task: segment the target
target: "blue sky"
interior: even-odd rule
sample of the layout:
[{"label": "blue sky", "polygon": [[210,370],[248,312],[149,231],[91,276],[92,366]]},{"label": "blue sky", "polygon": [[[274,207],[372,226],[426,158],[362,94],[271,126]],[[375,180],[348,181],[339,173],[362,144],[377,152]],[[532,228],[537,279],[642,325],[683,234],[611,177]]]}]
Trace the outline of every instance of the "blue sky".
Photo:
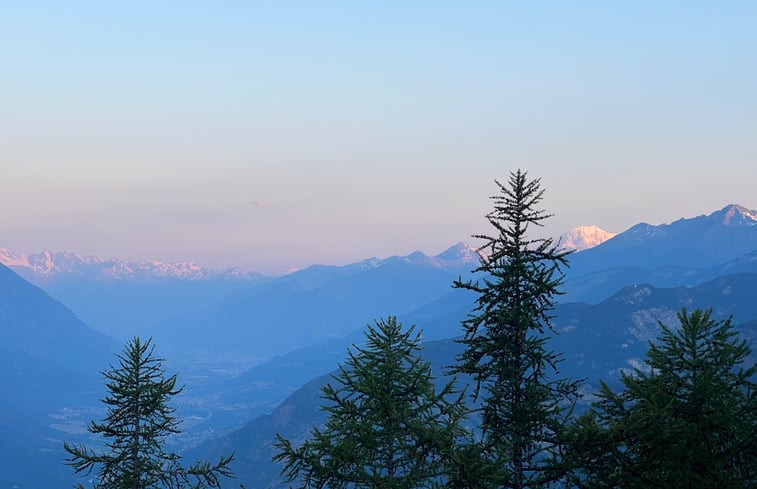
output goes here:
[{"label": "blue sky", "polygon": [[494,180],[519,167],[542,179],[547,192],[544,207],[555,214],[546,231],[557,234],[579,224],[596,224],[615,233],[643,220],[655,224],[712,211],[732,202],[757,208],[757,5],[753,2],[163,2],[0,2],[0,246],[20,251],[66,249],[108,257],[196,260],[210,266],[239,265],[271,274],[313,263],[338,263],[421,250],[431,254],[483,230]]}]

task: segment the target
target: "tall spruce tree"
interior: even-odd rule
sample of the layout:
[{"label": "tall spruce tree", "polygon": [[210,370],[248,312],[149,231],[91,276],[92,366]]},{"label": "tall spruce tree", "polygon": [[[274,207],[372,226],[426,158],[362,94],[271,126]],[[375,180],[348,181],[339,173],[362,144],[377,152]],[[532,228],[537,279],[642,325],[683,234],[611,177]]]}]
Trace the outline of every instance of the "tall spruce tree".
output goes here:
[{"label": "tall spruce tree", "polygon": [[689,315],[684,308],[678,315],[681,327],[674,330],[661,324],[662,333],[657,342],[651,343],[645,362],[647,367],[622,376],[623,390],[616,394],[604,383],[592,411],[579,419],[574,430],[573,451],[580,470],[574,482],[581,488],[715,488],[728,489],[757,487],[757,386],[754,382],[757,368],[750,358],[751,351],[744,340],[739,340],[730,319],[723,321],[712,320],[711,311],[696,310]]},{"label": "tall spruce tree", "polygon": [[393,316],[384,321],[380,320],[366,331],[366,346],[350,351],[348,359],[333,378],[334,382],[323,387],[324,409],[329,415],[324,428],[313,427],[308,439],[297,448],[286,438],[278,436],[276,461],[284,463],[282,473],[289,482],[298,481],[297,488],[338,488],[405,489],[438,486],[446,481],[454,443],[462,433],[458,423],[464,415],[460,394],[455,392],[451,381],[438,392],[434,386],[430,365],[420,357],[419,335],[413,336],[413,326],[405,332]]},{"label": "tall spruce tree", "polygon": [[232,476],[229,467],[234,455],[222,457],[216,465],[202,460],[188,467],[181,466],[179,455],[165,451],[163,445],[167,436],[180,432],[178,419],[174,416],[175,408],[169,405],[169,400],[184,388],[176,388],[177,375],[167,377],[162,367],[162,359],[154,356],[154,347],[149,339],[143,343],[137,336],[127,343],[122,354],[117,355],[119,365],[103,372],[108,394],[102,401],[108,406],[106,419],[101,423],[90,421],[87,431],[103,436],[106,440],[107,451],[99,453],[84,446],[64,443],[64,448],[71,455],[67,462],[78,474],[89,475],[97,468],[94,489],[175,489],[189,487],[195,489],[220,487],[220,478]]},{"label": "tall spruce tree", "polygon": [[478,293],[476,308],[464,323],[465,336],[461,341],[466,348],[451,371],[471,376],[475,383],[474,398],[480,402],[482,456],[488,468],[488,486],[519,489],[545,487],[565,477],[563,432],[577,397],[577,382],[558,378],[557,365],[560,356],[547,348],[548,335],[553,332],[548,311],[553,308],[568,254],[550,239],[529,239],[528,232],[532,226],[539,226],[550,216],[537,207],[543,197],[539,179],[529,180],[526,173],[519,170],[511,174],[507,185],[496,182],[500,193],[492,197],[494,208],[486,217],[494,229],[493,234],[473,236],[485,241],[479,267],[473,271],[481,276],[478,281],[456,281],[453,286]]}]

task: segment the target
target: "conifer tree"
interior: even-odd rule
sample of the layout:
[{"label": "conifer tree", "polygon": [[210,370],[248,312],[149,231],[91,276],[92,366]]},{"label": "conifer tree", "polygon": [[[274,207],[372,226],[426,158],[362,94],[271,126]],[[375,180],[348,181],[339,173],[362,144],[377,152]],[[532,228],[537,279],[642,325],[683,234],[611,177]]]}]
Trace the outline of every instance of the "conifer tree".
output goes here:
[{"label": "conifer tree", "polygon": [[574,455],[581,470],[575,480],[577,486],[589,488],[619,487],[624,488],[757,488],[757,385],[754,381],[757,370],[753,360],[749,362],[751,350],[744,340],[739,340],[730,319],[723,321],[712,320],[711,311],[696,310],[689,315],[684,308],[678,315],[680,328],[673,330],[661,324],[662,332],[658,342],[651,343],[645,362],[647,367],[622,376],[623,390],[616,394],[603,382],[598,401],[591,412],[581,418],[574,429]]},{"label": "conifer tree", "polygon": [[[289,482],[298,481],[297,487],[342,489],[347,487],[381,489],[432,487],[445,481],[453,444],[462,431],[458,423],[464,414],[459,393],[455,393],[451,381],[436,393],[429,363],[419,356],[419,335],[413,336],[413,326],[404,332],[394,316],[368,327],[366,346],[349,352],[348,359],[333,378],[334,382],[323,387],[324,410],[329,414],[324,428],[313,427],[308,439],[297,448],[288,440],[278,436],[276,461],[284,463],[282,473]],[[452,395],[456,398],[450,401],[446,398]]]},{"label": "conifer tree", "polygon": [[163,359],[154,356],[154,347],[149,339],[143,342],[137,336],[127,343],[122,354],[117,355],[119,365],[103,372],[108,393],[103,402],[108,406],[106,419],[101,423],[91,421],[88,426],[88,432],[101,435],[106,439],[107,451],[100,453],[83,445],[64,444],[64,448],[71,455],[67,462],[78,474],[89,475],[97,468],[94,489],[175,489],[189,487],[196,489],[220,487],[220,477],[231,477],[229,465],[234,456],[223,457],[214,465],[206,461],[199,461],[187,468],[181,465],[179,455],[165,451],[163,444],[168,435],[179,433],[179,420],[174,416],[175,408],[169,405],[169,400],[184,388],[176,388],[177,375],[166,377],[162,365]]},{"label": "conifer tree", "polygon": [[543,197],[539,179],[529,180],[526,173],[519,170],[511,174],[507,185],[496,182],[500,193],[492,197],[494,208],[486,217],[493,228],[492,234],[473,236],[484,240],[480,265],[473,272],[481,277],[478,281],[455,281],[455,287],[473,291],[478,294],[475,310],[463,324],[465,350],[458,358],[452,372],[470,375],[475,383],[474,398],[480,402],[482,456],[488,464],[490,486],[516,489],[544,487],[565,477],[563,432],[577,396],[577,382],[558,378],[559,355],[547,348],[548,335],[554,333],[548,312],[553,308],[567,261],[567,253],[551,240],[530,238],[528,233],[550,216],[537,207]]}]

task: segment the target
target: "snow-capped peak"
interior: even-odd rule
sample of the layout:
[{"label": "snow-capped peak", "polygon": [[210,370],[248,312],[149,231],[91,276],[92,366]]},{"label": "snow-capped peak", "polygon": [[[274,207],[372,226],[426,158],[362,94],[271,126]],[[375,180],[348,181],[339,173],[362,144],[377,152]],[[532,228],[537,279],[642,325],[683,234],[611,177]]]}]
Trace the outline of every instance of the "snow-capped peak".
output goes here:
[{"label": "snow-capped peak", "polygon": [[714,214],[722,216],[722,223],[727,226],[737,225],[740,224],[753,225],[757,224],[757,210],[752,210],[737,204],[730,204]]},{"label": "snow-capped peak", "polygon": [[98,280],[123,280],[165,278],[188,280],[227,279],[237,279],[248,280],[258,278],[258,274],[245,272],[235,267],[222,270],[205,268],[194,262],[180,262],[168,263],[157,261],[149,261],[131,262],[113,258],[105,260],[92,256],[81,256],[70,251],[58,252],[45,251],[37,254],[23,254],[0,248],[0,263],[12,269],[29,280],[36,283],[45,281],[61,274],[91,276]]},{"label": "snow-capped peak", "polygon": [[617,233],[612,233],[604,230],[593,224],[588,226],[579,226],[572,229],[560,237],[560,243],[563,248],[579,251],[592,248],[614,237]]},{"label": "snow-capped peak", "polygon": [[0,263],[8,267],[21,266],[29,266],[28,257],[23,254],[14,252],[6,249],[0,248]]},{"label": "snow-capped peak", "polygon": [[393,256],[383,259],[373,257],[350,265],[351,266],[356,266],[363,270],[381,267],[388,264],[401,263],[425,267],[429,267],[446,270],[468,270],[474,268],[478,264],[480,257],[479,251],[463,242],[459,242],[435,256],[429,256],[421,251],[415,251],[409,254],[401,256]]},{"label": "snow-capped peak", "polygon": [[432,258],[446,263],[465,264],[478,264],[480,257],[479,251],[464,242],[459,242]]}]

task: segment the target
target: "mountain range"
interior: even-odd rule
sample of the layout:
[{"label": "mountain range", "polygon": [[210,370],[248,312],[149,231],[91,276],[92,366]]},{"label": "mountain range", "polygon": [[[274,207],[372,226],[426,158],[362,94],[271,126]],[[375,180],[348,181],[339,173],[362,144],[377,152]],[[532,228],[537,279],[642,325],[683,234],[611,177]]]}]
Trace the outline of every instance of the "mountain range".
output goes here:
[{"label": "mountain range", "polygon": [[[713,266],[753,250],[748,243],[757,235],[757,212],[737,204],[730,204],[718,211],[690,219],[682,218],[670,224],[653,225],[640,223],[620,234],[610,233],[596,226],[577,226],[558,238],[562,246],[575,251],[583,251],[596,248],[602,251],[573,256],[572,267],[584,273],[606,268],[607,261],[614,265],[654,267],[660,265],[695,266]],[[0,248],[0,263],[12,269],[31,282],[36,283],[62,276],[79,276],[94,281],[140,281],[160,279],[177,279],[191,281],[218,280],[242,280],[256,282],[266,279],[260,274],[233,267],[220,270],[201,266],[194,262],[131,261],[114,258],[104,260],[94,256],[77,254],[70,251],[57,252],[47,251],[35,254],[26,254]],[[349,268],[369,268],[396,261],[410,262],[442,269],[458,268],[477,264],[478,255],[475,249],[462,242],[435,256],[428,256],[419,251],[401,257],[396,256],[385,259],[370,258],[345,267]],[[654,252],[649,256],[628,252],[650,244]],[[682,239],[690,239],[685,249],[678,249]]]},{"label": "mountain range", "polygon": [[[460,243],[431,258],[420,252],[380,259],[373,258],[342,267],[328,266],[314,266],[270,281],[257,287],[238,292],[212,305],[202,312],[159,324],[158,336],[167,334],[182,339],[175,343],[185,349],[202,338],[203,349],[218,352],[244,352],[260,356],[284,353],[293,349],[346,335],[377,317],[407,313],[441,296],[450,290],[452,281],[462,275],[467,275],[478,263],[478,253],[465,243]],[[265,335],[265,345],[257,340]]]},{"label": "mountain range", "polygon": [[[62,413],[74,406],[81,406],[84,396],[98,396],[103,389],[98,372],[112,360],[112,355],[119,347],[117,342],[87,326],[62,304],[54,300],[42,290],[26,281],[5,266],[0,265],[0,390],[3,394],[0,398],[0,481],[1,487],[50,487],[51,482],[70,484],[69,470],[61,466],[63,430],[52,427],[62,428],[68,421]],[[45,470],[20,473],[18,468],[45,467]]]},{"label": "mountain range", "polygon": [[233,267],[220,270],[201,266],[193,262],[129,261],[113,258],[105,260],[91,255],[80,255],[70,251],[57,252],[45,251],[35,254],[26,254],[0,248],[0,263],[12,269],[32,283],[42,283],[63,276],[78,276],[101,282],[116,281],[140,281],[162,279],[177,279],[195,281],[224,279],[229,280],[243,280],[256,281],[264,277],[256,272],[246,272],[237,267]]},{"label": "mountain range", "polygon": [[[678,324],[676,313],[682,309],[713,308],[713,317],[722,319],[732,316],[737,330],[753,349],[757,349],[757,303],[751,299],[757,296],[757,274],[737,274],[722,277],[694,288],[683,287],[662,289],[643,284],[624,288],[600,304],[570,303],[556,306],[554,326],[558,333],[550,340],[549,347],[564,353],[564,361],[559,365],[561,376],[584,379],[583,392],[588,395],[583,401],[584,405],[591,400],[591,393],[597,390],[600,379],[617,388],[621,371],[630,371],[642,365],[648,342],[655,339],[660,332],[659,321],[674,329]],[[343,345],[342,351],[337,353],[334,349],[299,351],[297,369],[310,369],[312,376],[319,375],[286,398],[268,414],[262,415],[228,434],[206,442],[190,452],[195,456],[216,458],[223,453],[236,452],[241,460],[235,467],[238,478],[255,487],[283,487],[278,476],[281,467],[271,461],[274,451],[273,442],[277,432],[290,439],[300,440],[312,426],[320,423],[326,418],[321,409],[320,388],[331,380],[332,370],[323,370],[324,356],[328,356],[333,366],[346,358],[347,345]],[[446,367],[453,364],[463,346],[451,339],[424,343],[423,357],[432,364],[434,374],[440,383],[449,380],[445,375]],[[438,311],[437,320],[452,316],[462,320],[470,310],[461,300],[455,310]],[[276,361],[265,375],[269,382],[286,375],[287,362]],[[427,318],[424,328],[436,328],[436,318]],[[462,331],[458,322],[457,331],[447,331],[448,335],[459,335]],[[361,344],[358,334],[352,336],[354,343]],[[466,379],[458,379],[460,388],[464,386]]]},{"label": "mountain range", "polygon": [[620,288],[637,283],[647,283],[660,287],[695,286],[723,274],[754,271],[757,266],[757,213],[737,204],[731,204],[710,214],[654,226],[644,223],[636,225],[595,247],[573,254],[569,257],[570,267],[567,271],[561,301],[598,303]]},{"label": "mountain range", "polygon": [[642,223],[638,224],[595,247],[572,255],[570,274],[575,276],[610,268],[625,267],[636,267],[648,269],[664,266],[689,267],[698,269],[717,266],[754,251],[757,246],[757,212],[736,204],[731,204],[716,212],[688,219],[682,218],[669,224],[653,225]]},{"label": "mountain range", "polygon": [[[318,421],[318,376],[332,372],[350,345],[361,343],[364,325],[391,314],[423,330],[427,353],[437,371],[452,362],[459,345],[450,339],[461,334],[460,323],[473,308],[475,296],[450,286],[456,278],[469,279],[480,258],[475,249],[461,242],[434,257],[419,252],[382,259],[371,258],[345,266],[316,265],[281,277],[207,270],[192,264],[166,264],[99,259],[67,253],[28,255],[2,251],[0,259],[14,270],[0,265],[0,387],[13,394],[0,398],[0,486],[36,489],[70,484],[69,469],[61,464],[61,440],[85,441],[84,422],[102,417],[100,371],[112,362],[121,342],[134,334],[153,336],[171,371],[178,371],[187,388],[176,400],[186,433],[170,442],[182,449],[201,442],[194,453],[212,454],[216,450],[237,451],[237,471],[244,483],[276,484],[276,468],[263,462],[270,453],[270,432],[294,433]],[[639,224],[592,247],[572,252],[554,322],[559,333],[550,343],[565,355],[564,374],[587,378],[591,387],[601,378],[613,381],[621,370],[637,366],[649,341],[659,330],[657,320],[673,326],[679,308],[713,307],[718,318],[733,314],[742,335],[754,346],[757,317],[753,299],[757,293],[757,212],[731,204],[711,214],[655,226]],[[592,229],[574,232],[572,248],[591,244]],[[51,466],[49,473],[34,468]]]},{"label": "mountain range", "polygon": [[[139,282],[171,279],[189,281],[241,280],[258,283],[265,281],[266,277],[256,272],[244,271],[238,267],[219,269],[200,266],[195,262],[130,261],[114,258],[104,260],[98,257],[89,255],[81,255],[71,251],[54,252],[49,250],[34,254],[27,254],[0,248],[0,263],[13,270],[32,283],[44,283],[64,277],[79,277],[98,282],[109,282],[122,281]],[[376,268],[388,264],[399,262],[409,263],[441,269],[454,269],[475,265],[478,261],[477,251],[465,243],[460,242],[435,256],[428,256],[419,250],[405,256],[394,256],[384,259],[373,257],[345,266],[347,270]]]},{"label": "mountain range", "polygon": [[[394,257],[384,260],[368,260],[344,267],[314,267],[280,278],[234,296],[183,322],[195,334],[210,331],[217,332],[212,341],[203,343],[206,347],[226,351],[244,346],[249,351],[259,351],[256,340],[264,329],[270,338],[269,352],[280,353],[332,337],[342,336],[378,317],[407,314],[448,294],[453,279],[467,276],[478,259],[474,250],[463,244],[459,244],[442,254],[447,260],[431,259],[419,252],[403,257]],[[621,288],[638,283],[646,283],[658,287],[695,286],[725,273],[750,272],[757,266],[754,260],[757,249],[757,213],[736,205],[731,205],[709,215],[658,226],[638,225],[596,246],[570,255],[570,267],[566,271],[563,302],[573,301],[600,302]],[[644,239],[639,239],[640,226],[647,230]],[[692,244],[693,236],[700,236],[699,241]],[[647,267],[644,260],[647,255],[650,259]],[[711,247],[722,247],[715,252]]]}]

